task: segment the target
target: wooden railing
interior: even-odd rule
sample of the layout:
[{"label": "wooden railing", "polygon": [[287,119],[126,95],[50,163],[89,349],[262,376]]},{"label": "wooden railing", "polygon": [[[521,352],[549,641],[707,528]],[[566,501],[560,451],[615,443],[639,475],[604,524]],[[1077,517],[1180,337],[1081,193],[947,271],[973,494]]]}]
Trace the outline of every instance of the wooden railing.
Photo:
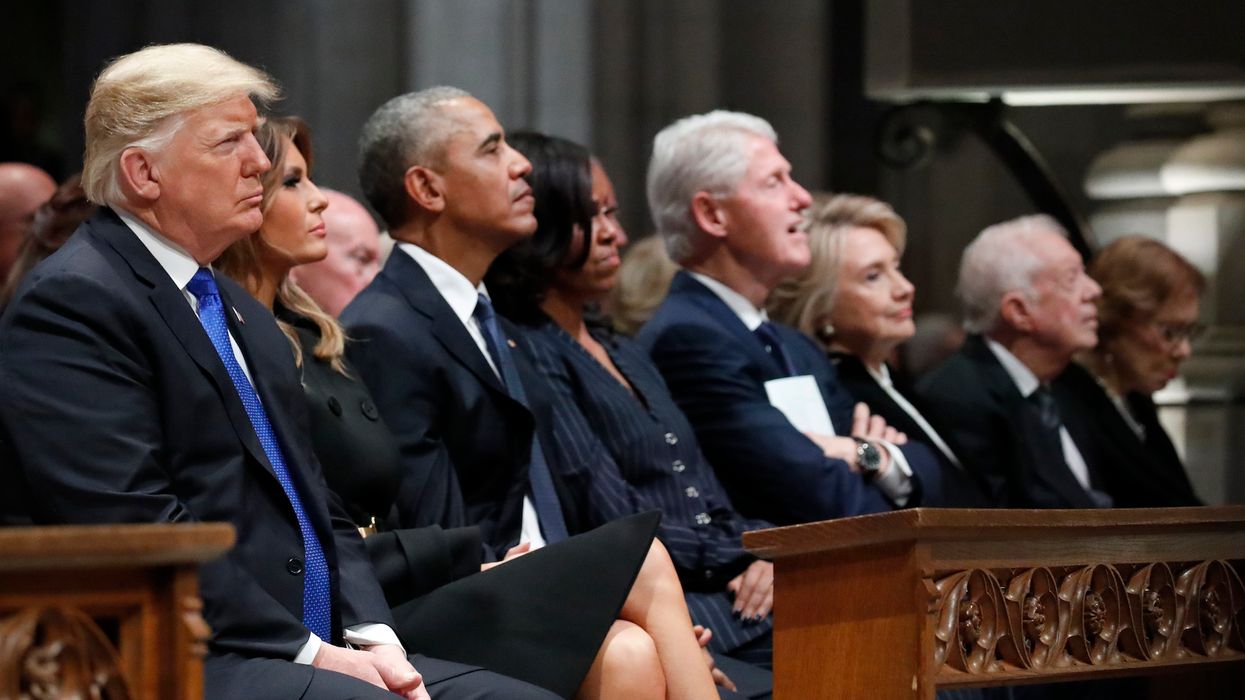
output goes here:
[{"label": "wooden railing", "polygon": [[[1100,678],[1184,670],[1215,678],[1213,697],[1245,697],[1245,507],[1053,511],[917,509],[747,533],[743,542],[753,553],[775,561],[775,696],[779,698],[933,698],[936,689]],[[1196,697],[1190,683],[1181,698]]]},{"label": "wooden railing", "polygon": [[33,527],[0,529],[0,698],[37,697],[76,697],[105,699],[198,700],[203,696],[202,660],[209,632],[201,614],[197,575],[198,564],[221,555],[234,544],[233,528],[226,524]]}]

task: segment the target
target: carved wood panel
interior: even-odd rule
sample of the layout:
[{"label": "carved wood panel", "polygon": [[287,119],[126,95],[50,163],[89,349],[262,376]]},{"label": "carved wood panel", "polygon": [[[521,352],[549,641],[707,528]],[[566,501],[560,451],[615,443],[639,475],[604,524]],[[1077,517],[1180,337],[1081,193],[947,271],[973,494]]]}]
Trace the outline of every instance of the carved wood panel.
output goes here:
[{"label": "carved wood panel", "polygon": [[1010,569],[973,569],[941,573],[931,579],[934,631],[933,666],[941,677],[975,675],[988,682],[991,675],[1007,674],[1017,670],[1046,671],[1082,666],[1132,666],[1194,660],[1245,659],[1245,585],[1237,568],[1223,559],[1197,562],[1126,564],[1093,564],[1076,567],[1041,567]]},{"label": "carved wood panel", "polygon": [[0,621],[0,699],[47,700],[66,698],[81,698],[85,700],[130,700],[131,696],[123,674],[116,649],[90,616],[76,609],[67,607],[41,607],[24,609]]}]

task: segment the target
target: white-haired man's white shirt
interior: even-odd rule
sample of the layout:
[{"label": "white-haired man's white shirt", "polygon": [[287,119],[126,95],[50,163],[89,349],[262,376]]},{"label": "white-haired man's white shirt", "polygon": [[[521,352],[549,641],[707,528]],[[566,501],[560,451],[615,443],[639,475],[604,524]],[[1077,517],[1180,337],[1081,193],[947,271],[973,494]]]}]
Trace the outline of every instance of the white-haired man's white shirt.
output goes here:
[{"label": "white-haired man's white shirt", "polygon": [[[1040,387],[1041,382],[1028,367],[1001,344],[986,337],[986,344],[1008,374],[1023,397],[1027,400]],[[1072,473],[1083,488],[1090,491],[1091,487],[1088,466],[1070,434],[1061,422],[1059,432],[1064,460]]]}]

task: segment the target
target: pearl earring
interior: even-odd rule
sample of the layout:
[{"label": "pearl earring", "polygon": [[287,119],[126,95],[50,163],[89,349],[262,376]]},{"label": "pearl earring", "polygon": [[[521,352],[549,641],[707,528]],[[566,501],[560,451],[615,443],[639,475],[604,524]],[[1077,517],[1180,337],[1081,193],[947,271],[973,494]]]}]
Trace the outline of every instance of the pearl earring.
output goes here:
[{"label": "pearl earring", "polygon": [[828,338],[833,336],[835,332],[835,329],[832,323],[828,322],[822,326],[820,330],[820,333],[823,338]]}]

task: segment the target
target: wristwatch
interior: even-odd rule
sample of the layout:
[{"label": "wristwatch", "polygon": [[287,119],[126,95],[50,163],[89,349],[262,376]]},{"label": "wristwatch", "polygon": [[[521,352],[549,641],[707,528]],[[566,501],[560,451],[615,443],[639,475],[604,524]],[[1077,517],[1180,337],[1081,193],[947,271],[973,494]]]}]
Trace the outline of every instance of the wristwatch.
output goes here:
[{"label": "wristwatch", "polygon": [[857,464],[864,479],[871,480],[879,474],[882,463],[882,458],[880,453],[873,443],[858,437],[851,437],[857,444],[856,456]]}]

